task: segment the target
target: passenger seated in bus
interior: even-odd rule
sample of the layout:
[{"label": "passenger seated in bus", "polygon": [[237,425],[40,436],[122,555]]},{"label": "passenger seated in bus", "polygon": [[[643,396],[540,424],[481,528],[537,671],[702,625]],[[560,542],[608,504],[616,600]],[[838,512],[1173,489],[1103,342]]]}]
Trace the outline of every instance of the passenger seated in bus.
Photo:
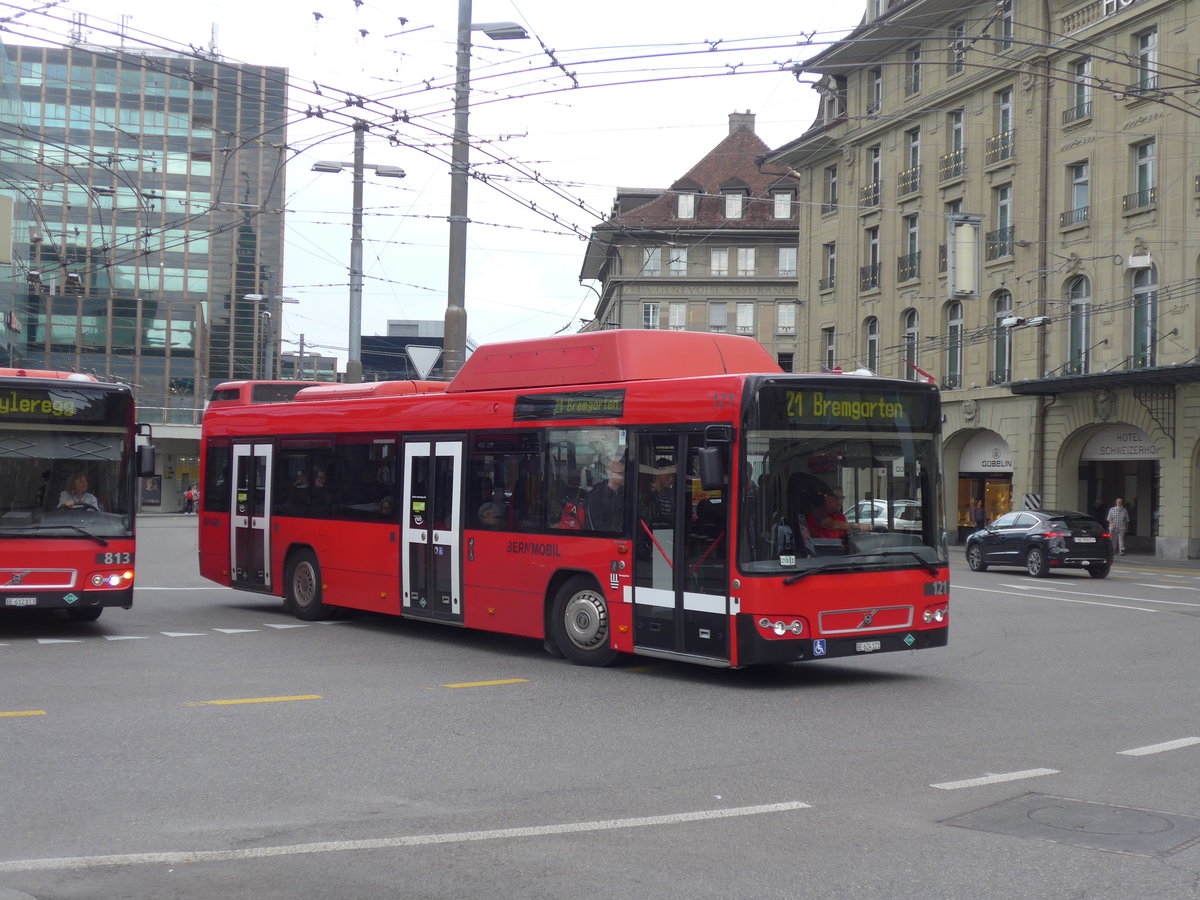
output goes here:
[{"label": "passenger seated in bus", "polygon": [[477,514],[477,521],[480,528],[496,529],[500,527],[502,516],[502,511],[497,503],[489,501],[483,503],[479,508]]},{"label": "passenger seated in bus", "polygon": [[380,513],[386,516],[391,517],[394,512],[394,501],[390,495],[385,495],[378,500],[377,508]]},{"label": "passenger seated in bus", "polygon": [[67,490],[61,492],[58,502],[58,508],[75,509],[88,509],[99,510],[100,506],[97,498],[88,491],[88,481],[85,474],[81,472],[72,476]]},{"label": "passenger seated in bus", "polygon": [[619,458],[611,461],[607,464],[607,480],[593,488],[589,496],[586,511],[586,527],[593,530],[612,531],[620,531],[622,527],[625,503],[625,461]]},{"label": "passenger seated in bus", "polygon": [[309,489],[309,502],[315,504],[324,504],[329,502],[329,497],[326,472],[322,469],[315,469],[313,472],[311,486]]}]

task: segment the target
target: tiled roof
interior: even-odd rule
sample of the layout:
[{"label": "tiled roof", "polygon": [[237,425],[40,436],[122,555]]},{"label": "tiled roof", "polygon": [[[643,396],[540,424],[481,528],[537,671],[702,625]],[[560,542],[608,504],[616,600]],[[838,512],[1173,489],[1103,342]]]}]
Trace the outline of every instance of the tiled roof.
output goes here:
[{"label": "tiled roof", "polygon": [[[786,223],[773,217],[772,190],[796,188],[797,180],[776,166],[767,165],[761,170],[758,163],[771,150],[750,128],[737,128],[728,135],[665,192],[654,199],[626,212],[615,215],[598,227],[602,229],[660,228],[765,227],[777,228]],[[726,218],[722,189],[741,189],[749,195],[742,215],[736,219]],[[695,217],[686,219],[676,217],[676,193],[680,191],[698,192]]]}]

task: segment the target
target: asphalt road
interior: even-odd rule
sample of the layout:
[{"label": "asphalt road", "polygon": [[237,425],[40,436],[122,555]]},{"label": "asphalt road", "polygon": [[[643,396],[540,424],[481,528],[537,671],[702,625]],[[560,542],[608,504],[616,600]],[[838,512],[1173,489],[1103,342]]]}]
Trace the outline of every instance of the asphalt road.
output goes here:
[{"label": "asphalt road", "polygon": [[0,782],[0,898],[610,898],[981,897],[1200,898],[1199,683],[1200,568],[1122,560],[1105,581],[1071,573],[1038,581],[1017,570],[953,571],[951,645],[939,650],[733,672],[636,659],[605,669],[578,668],[544,653],[539,643],[368,615],[311,625],[292,620],[269,598],[219,589],[196,575],[194,518],[162,516],[142,520],[136,605],[87,625],[29,616],[0,618],[0,736],[5,776]]}]

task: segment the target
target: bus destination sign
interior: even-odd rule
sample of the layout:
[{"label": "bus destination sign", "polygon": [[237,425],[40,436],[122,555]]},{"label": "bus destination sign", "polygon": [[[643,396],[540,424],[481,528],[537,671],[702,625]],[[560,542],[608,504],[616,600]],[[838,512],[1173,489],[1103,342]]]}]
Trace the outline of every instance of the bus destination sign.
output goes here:
[{"label": "bus destination sign", "polygon": [[85,419],[98,397],[86,395],[77,390],[26,388],[9,388],[0,392],[0,422],[8,421],[33,423],[46,422],[59,422],[65,420]]},{"label": "bus destination sign", "polygon": [[599,390],[562,393],[550,393],[518,396],[515,401],[514,420],[541,420],[612,418],[623,416],[625,390]]},{"label": "bus destination sign", "polygon": [[913,393],[890,390],[864,390],[822,386],[806,389],[795,389],[772,384],[762,391],[760,396],[763,425],[805,425],[809,426],[896,429],[926,431],[932,429],[936,397],[929,392]]}]

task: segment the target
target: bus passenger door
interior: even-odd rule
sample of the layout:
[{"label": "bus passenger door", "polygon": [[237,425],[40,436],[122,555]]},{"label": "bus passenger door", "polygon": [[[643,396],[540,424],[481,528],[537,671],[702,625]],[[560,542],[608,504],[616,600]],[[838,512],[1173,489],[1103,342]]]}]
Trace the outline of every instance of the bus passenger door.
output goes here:
[{"label": "bus passenger door", "polygon": [[728,518],[723,491],[703,492],[696,466],[696,451],[704,444],[702,435],[639,434],[637,477],[636,557],[633,595],[636,648],[643,650],[727,660],[730,654],[728,585]]},{"label": "bus passenger door", "polygon": [[231,582],[233,586],[251,589],[267,589],[271,587],[269,514],[271,503],[272,446],[268,444],[238,444],[233,447],[234,475],[232,479]]},{"label": "bus passenger door", "polygon": [[462,623],[463,613],[459,551],[461,540],[460,491],[463,451],[463,439],[440,438],[405,442],[404,448],[404,513],[401,569],[403,614],[445,622]]}]

